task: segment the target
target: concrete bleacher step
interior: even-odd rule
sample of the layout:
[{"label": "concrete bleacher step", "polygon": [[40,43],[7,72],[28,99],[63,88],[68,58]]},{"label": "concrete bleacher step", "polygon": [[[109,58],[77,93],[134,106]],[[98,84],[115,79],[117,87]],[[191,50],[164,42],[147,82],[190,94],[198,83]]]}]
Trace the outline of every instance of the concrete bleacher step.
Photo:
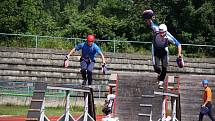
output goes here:
[{"label": "concrete bleacher step", "polygon": [[[5,47],[1,47],[0,50],[2,52],[15,52],[28,53],[32,53],[36,54],[35,53],[39,54],[43,53],[44,54],[55,54],[64,55],[68,52],[65,50],[61,50],[51,49],[35,48],[27,48],[29,49],[23,48],[17,48]],[[151,58],[151,56],[147,56],[147,55],[144,56],[139,54],[135,54],[121,53],[116,54],[110,53],[106,53],[105,55],[112,58],[114,57],[121,58],[126,58],[137,59],[135,60],[145,58]],[[204,62],[205,60],[206,59],[202,58],[188,59],[190,58],[186,59],[187,60],[195,62]],[[215,62],[215,59],[214,58],[212,58],[208,60],[210,61],[208,62]],[[126,55],[129,55],[129,57],[124,56]],[[170,57],[170,60],[174,60],[176,59],[171,59]]]},{"label": "concrete bleacher step", "polygon": [[[83,80],[79,78],[62,78],[64,79],[60,78],[46,77],[30,77],[26,76],[26,77],[21,76],[23,77],[12,76],[8,75],[10,76],[0,76],[1,80],[8,81],[14,81],[29,82],[39,82],[41,81],[46,82],[51,84],[60,83],[69,84],[67,83],[72,84],[70,83],[74,84],[79,85],[81,84]],[[108,84],[108,80],[97,80],[93,79],[93,85],[106,85]]]},{"label": "concrete bleacher step", "polygon": [[[48,77],[52,78],[50,77],[55,78],[69,78],[67,79],[72,78],[70,79],[76,78],[81,79],[82,77],[80,72],[75,73],[71,73],[67,72],[69,73],[53,72],[49,72],[33,71],[24,71],[8,70],[0,70],[0,75],[3,76],[15,76],[19,77],[21,76],[26,77],[24,76],[35,77]],[[92,75],[94,80],[106,80],[108,79],[108,75],[96,74],[96,73]]]},{"label": "concrete bleacher step", "polygon": [[[0,80],[17,81],[43,81],[53,83],[70,83],[79,84],[83,81],[80,78],[79,68],[80,64],[79,62],[80,53],[75,54],[71,59],[70,67],[66,69],[62,67],[63,63],[63,59],[65,58],[66,50],[60,50],[33,48],[28,49],[24,48],[8,48],[0,47],[0,70],[2,70],[0,74]],[[198,117],[199,106],[202,104],[201,98],[202,94],[201,80],[206,79],[210,80],[210,85],[213,90],[215,87],[215,80],[214,76],[215,72],[215,58],[184,58],[185,62],[185,67],[181,69],[176,66],[175,59],[176,57],[171,56],[168,71],[168,73],[176,73],[183,77],[181,83],[180,90],[181,94],[182,116],[182,120],[189,121],[193,118],[189,118],[189,115],[191,115],[190,117]],[[129,106],[121,109],[132,110],[128,107],[134,106],[137,110],[141,103],[145,103],[141,98],[141,92],[145,92],[146,94],[150,94],[151,92],[144,89],[148,82],[147,80],[151,80],[154,81],[153,77],[155,76],[151,60],[151,56],[131,54],[122,54],[104,53],[107,61],[108,68],[111,73],[125,74],[132,75],[140,74],[144,73],[144,74],[148,73],[149,78],[144,79],[143,77],[139,76],[139,78],[135,77],[131,78],[127,77],[122,79],[127,81],[123,82],[120,82],[120,86],[129,88],[123,89],[119,89],[120,96],[118,101],[122,101],[124,105],[128,104]],[[107,84],[106,80],[100,80],[98,72],[99,72],[101,59],[97,57],[98,63],[95,64],[95,72],[93,84]],[[154,96],[153,112],[159,111],[161,104],[159,104],[159,97]],[[138,112],[135,111],[130,114],[133,116],[129,116],[129,113],[120,113],[132,121],[131,117],[136,120]],[[137,101],[139,103],[129,104],[128,103],[133,101]],[[191,76],[191,74],[195,74],[200,76]],[[190,102],[192,102],[192,106],[188,106]],[[191,107],[194,111],[190,111]],[[59,76],[61,75],[67,75],[65,76]],[[144,101],[149,101],[149,99]],[[19,74],[19,72],[23,74]],[[78,77],[75,75],[79,75]],[[213,92],[215,94],[214,89]]]},{"label": "concrete bleacher step", "polygon": [[[0,63],[4,64],[9,65],[10,68],[22,66],[20,65],[26,65],[29,67],[27,68],[34,67],[30,69],[33,69],[39,66],[44,67],[44,70],[37,70],[40,71],[50,71],[54,72],[58,71],[63,73],[68,71],[64,69],[63,70],[62,64],[63,66],[63,60],[65,56],[66,51],[62,50],[44,49],[38,49],[32,48],[28,49],[18,48],[6,48],[2,47],[4,48],[0,48],[0,56],[1,58]],[[121,54],[105,53],[107,61],[106,60],[110,72],[136,72],[153,71],[152,63],[151,61],[151,57],[149,56],[136,55],[128,54]],[[193,72],[194,73],[206,73],[210,74],[215,73],[213,67],[215,67],[214,59],[207,59],[207,63],[202,60],[204,59],[187,59],[185,68],[181,69],[176,68],[175,58],[171,56],[169,66],[169,72],[189,73]],[[78,69],[80,64],[79,63],[80,54],[79,53],[74,55],[71,59],[70,66],[72,69],[76,70]],[[95,64],[95,70],[99,70],[100,66],[99,64]],[[97,58],[98,62],[102,62],[100,58]],[[56,70],[51,69],[56,67]]]},{"label": "concrete bleacher step", "polygon": [[[61,57],[61,58],[65,56],[68,52],[65,50],[48,49],[36,48],[27,48],[29,49],[23,48],[15,48],[1,47],[0,50],[1,53],[2,52],[1,56],[2,55],[5,53],[6,53],[5,56],[8,56],[14,53],[16,53],[17,57],[19,57],[21,56],[17,54],[22,54],[24,55],[29,54],[33,54],[32,56],[37,54],[40,55],[42,54],[46,56],[47,57],[56,57],[52,55],[56,55]],[[109,58],[113,59],[118,58],[116,59],[137,60],[145,60],[147,61],[151,59],[151,56],[137,54],[119,53],[115,54],[111,53],[105,53],[106,57]],[[198,63],[202,63],[206,62],[205,60],[210,63],[213,64],[215,61],[215,59],[213,58],[206,59],[204,58],[189,58],[183,57],[185,58],[185,62],[190,62],[194,63],[194,62]],[[175,62],[176,57],[170,57],[170,62]],[[79,54],[74,54],[77,55]],[[37,56],[36,58],[38,58]]]}]

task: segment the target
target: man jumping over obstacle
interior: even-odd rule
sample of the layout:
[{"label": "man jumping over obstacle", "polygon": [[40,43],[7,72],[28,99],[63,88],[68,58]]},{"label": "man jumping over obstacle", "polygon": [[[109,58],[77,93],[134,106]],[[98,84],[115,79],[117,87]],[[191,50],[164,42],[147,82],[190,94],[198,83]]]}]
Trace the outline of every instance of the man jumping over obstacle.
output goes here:
[{"label": "man jumping over obstacle", "polygon": [[[170,42],[175,45],[177,46],[178,50],[178,58],[182,58],[181,53],[182,50],[181,45],[167,30],[167,26],[164,24],[156,25],[153,21],[154,18],[155,20],[154,14],[152,10],[146,10],[143,12],[143,16],[146,21],[148,26],[153,30],[154,36],[153,40],[152,41],[152,58],[153,66],[155,71],[158,75],[159,86],[162,86],[165,79],[167,70],[168,62],[168,43]],[[161,60],[162,64],[162,69],[159,67],[160,63]]]},{"label": "man jumping over obstacle", "polygon": [[80,62],[82,77],[83,80],[82,85],[86,85],[87,79],[88,81],[88,85],[91,85],[92,83],[92,72],[94,67],[95,61],[96,63],[95,58],[95,56],[98,54],[100,54],[103,64],[102,66],[104,67],[105,65],[105,59],[103,54],[100,48],[94,43],[95,39],[95,36],[93,35],[88,35],[87,38],[87,42],[84,42],[79,44],[72,49],[66,57],[66,59],[69,59],[71,55],[77,51],[82,50],[81,59],[80,57]]}]

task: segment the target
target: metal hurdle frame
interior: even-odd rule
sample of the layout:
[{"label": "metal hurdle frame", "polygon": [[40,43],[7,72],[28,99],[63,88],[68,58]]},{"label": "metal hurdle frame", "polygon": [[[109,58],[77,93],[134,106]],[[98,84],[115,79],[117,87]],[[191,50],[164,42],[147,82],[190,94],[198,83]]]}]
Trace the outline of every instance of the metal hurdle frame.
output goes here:
[{"label": "metal hurdle frame", "polygon": [[[65,90],[66,92],[66,96],[65,111],[64,113],[57,121],[96,121],[89,115],[88,110],[88,101],[89,101],[88,99],[90,91],[89,89],[78,89],[69,87],[65,87],[59,86],[61,87],[55,86],[48,86],[47,89],[61,90]],[[84,113],[76,120],[75,119],[71,114],[69,110],[70,110],[70,91],[79,92],[83,92],[84,94],[85,102],[84,109]],[[90,88],[89,86],[88,88]]]},{"label": "metal hurdle frame", "polygon": [[[166,98],[164,98],[162,105],[162,109],[161,118],[157,120],[160,121],[166,121]],[[177,102],[175,98],[173,105],[172,118],[172,120],[170,121],[178,121],[178,119],[176,117],[176,102]],[[165,97],[167,96],[174,97],[178,98],[179,96],[175,94],[160,92],[154,92],[154,94],[159,95],[161,95]]]},{"label": "metal hurdle frame", "polygon": [[39,121],[50,121],[46,115],[45,114],[45,107],[44,100],[42,106],[41,111],[41,115]]}]

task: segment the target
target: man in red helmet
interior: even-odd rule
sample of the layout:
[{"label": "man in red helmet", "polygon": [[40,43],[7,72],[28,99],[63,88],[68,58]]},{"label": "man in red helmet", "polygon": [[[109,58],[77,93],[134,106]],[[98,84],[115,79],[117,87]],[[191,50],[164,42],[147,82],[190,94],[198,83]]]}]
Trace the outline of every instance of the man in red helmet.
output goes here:
[{"label": "man in red helmet", "polygon": [[100,54],[101,58],[102,58],[103,66],[105,65],[105,59],[103,53],[102,53],[100,48],[94,43],[95,39],[94,35],[88,35],[87,38],[87,42],[84,42],[79,44],[72,49],[66,57],[68,60],[70,56],[71,55],[77,51],[82,50],[81,59],[80,57],[80,62],[82,77],[83,80],[82,85],[86,85],[87,79],[88,81],[88,85],[91,85],[92,83],[92,72],[94,67],[95,61],[96,63],[95,58],[95,56],[98,54]]}]

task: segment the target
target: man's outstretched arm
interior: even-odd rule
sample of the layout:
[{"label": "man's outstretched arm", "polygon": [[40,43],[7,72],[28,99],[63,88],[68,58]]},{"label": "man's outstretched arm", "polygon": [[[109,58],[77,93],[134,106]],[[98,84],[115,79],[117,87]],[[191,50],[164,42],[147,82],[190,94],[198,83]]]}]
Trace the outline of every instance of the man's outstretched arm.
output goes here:
[{"label": "man's outstretched arm", "polygon": [[76,49],[74,48],[68,53],[70,54],[66,55],[66,58],[69,59],[70,55],[73,55],[71,54],[75,53]]},{"label": "man's outstretched arm", "polygon": [[182,57],[182,53],[181,55],[182,51],[182,48],[181,43],[178,47],[178,57]]},{"label": "man's outstretched arm", "polygon": [[102,52],[100,52],[100,55],[102,59],[103,64],[107,63],[105,62],[105,58]]}]

